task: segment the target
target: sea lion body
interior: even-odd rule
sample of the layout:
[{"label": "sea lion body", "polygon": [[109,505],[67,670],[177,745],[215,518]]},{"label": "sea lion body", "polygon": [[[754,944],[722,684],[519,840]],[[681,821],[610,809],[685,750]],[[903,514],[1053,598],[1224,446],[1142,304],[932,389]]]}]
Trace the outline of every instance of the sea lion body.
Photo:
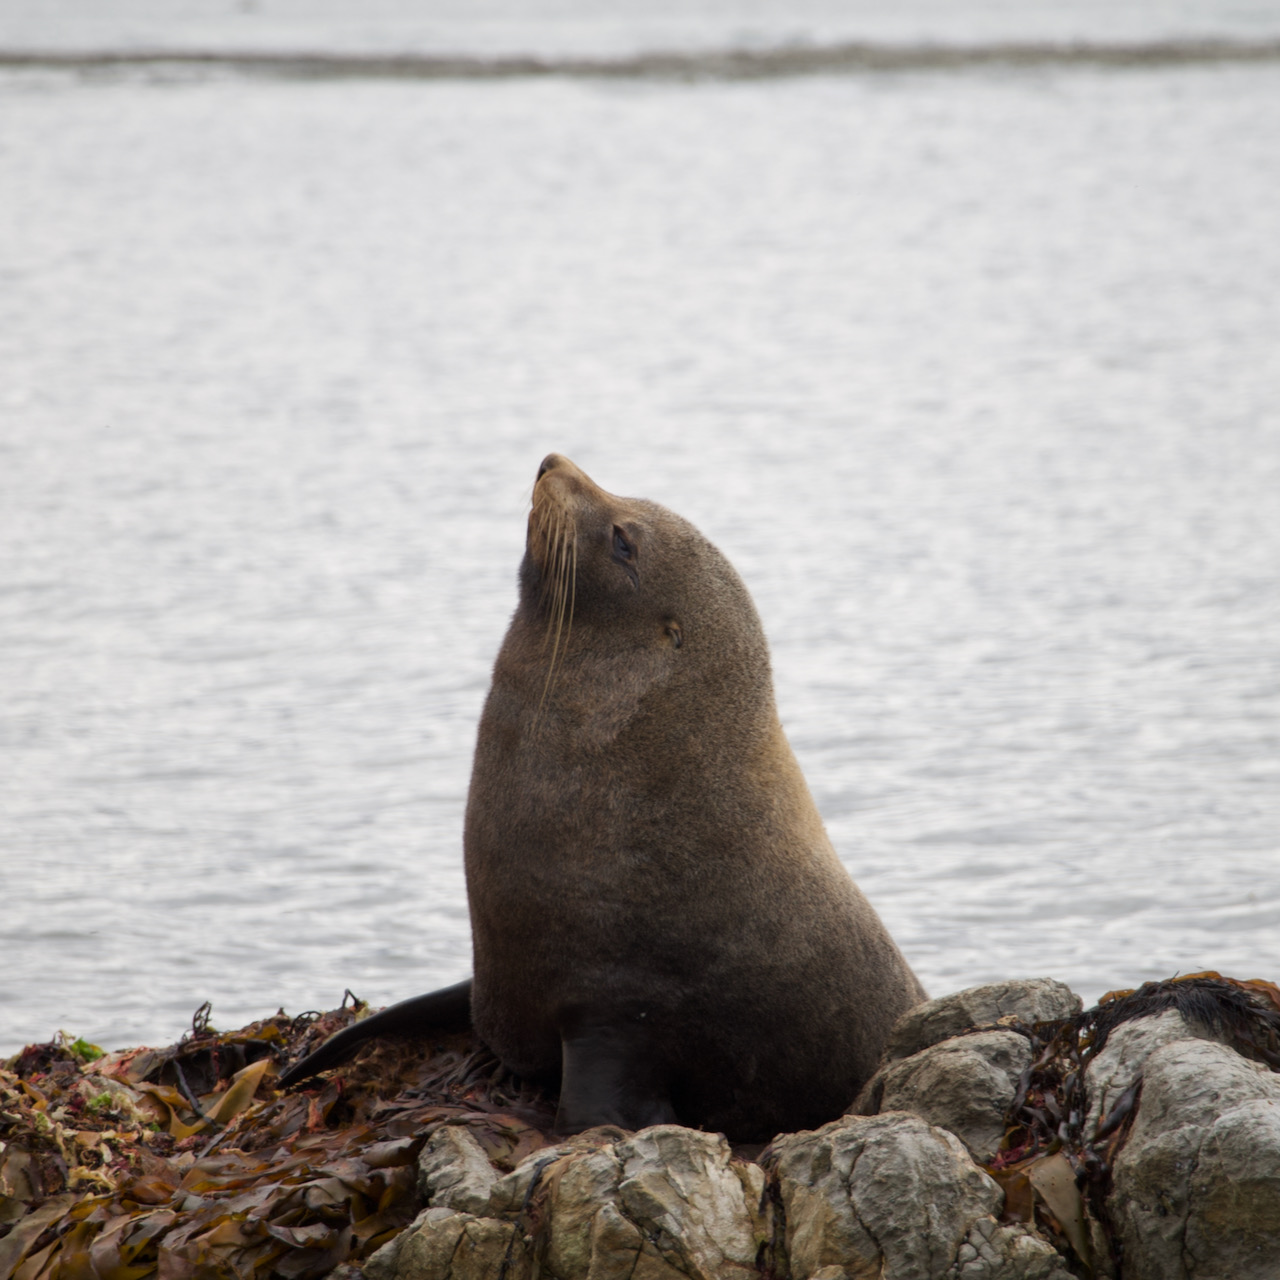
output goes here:
[{"label": "sea lion body", "polygon": [[[560,1089],[559,1131],[677,1121],[753,1142],[839,1116],[873,1071],[894,1019],[926,997],[908,965],[836,855],[778,719],[764,634],[749,594],[726,558],[688,522],[657,504],[608,495],[567,459],[553,454],[543,462],[535,485],[518,604],[498,657],[479,729],[463,837],[475,958],[469,1005],[475,1030],[510,1070]],[[400,1034],[466,1008],[466,984],[398,1005],[340,1034],[285,1076],[285,1084],[334,1064],[372,1034]]]},{"label": "sea lion body", "polygon": [[893,1021],[925,995],[886,930],[837,858],[777,717],[766,641],[751,598],[727,559],[688,522],[656,504],[607,495],[567,459],[552,454],[539,469],[520,580],[520,601],[497,660],[478,735],[464,837],[474,953],[472,1016],[477,1032],[515,1073],[561,1084],[560,1128],[680,1120],[749,1141],[824,1122],[841,1113],[873,1070]]}]

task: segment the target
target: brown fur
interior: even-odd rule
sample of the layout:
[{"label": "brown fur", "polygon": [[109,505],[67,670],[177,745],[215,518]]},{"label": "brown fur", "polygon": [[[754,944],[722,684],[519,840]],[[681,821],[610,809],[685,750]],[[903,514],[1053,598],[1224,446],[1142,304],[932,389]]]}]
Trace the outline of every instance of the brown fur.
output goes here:
[{"label": "brown fur", "polygon": [[925,995],[880,921],[835,855],[776,714],[766,641],[749,594],[727,560],[690,524],[657,504],[607,495],[566,458],[550,455],[535,486],[517,610],[498,657],[480,727],[466,818],[465,851],[475,957],[471,1010],[476,1030],[512,1070],[562,1086],[561,1128],[608,1122],[631,1126],[674,1117],[749,1142],[830,1120],[849,1104],[873,1069],[892,1022]]}]

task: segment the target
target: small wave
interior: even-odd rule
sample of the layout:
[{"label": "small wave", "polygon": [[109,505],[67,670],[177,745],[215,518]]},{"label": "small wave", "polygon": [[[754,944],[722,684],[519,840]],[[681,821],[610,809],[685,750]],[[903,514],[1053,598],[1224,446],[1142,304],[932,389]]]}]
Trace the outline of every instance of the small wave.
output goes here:
[{"label": "small wave", "polygon": [[621,56],[529,55],[480,56],[426,53],[387,54],[164,50],[63,52],[0,50],[0,67],[57,70],[205,69],[277,77],[310,78],[397,78],[435,80],[468,79],[570,78],[684,80],[744,80],[841,73],[928,72],[990,68],[1068,67],[1130,69],[1280,61],[1280,39],[1249,40],[1198,38],[1129,43],[1063,42],[1016,42],[974,45],[848,43],[702,51],[643,52]]}]

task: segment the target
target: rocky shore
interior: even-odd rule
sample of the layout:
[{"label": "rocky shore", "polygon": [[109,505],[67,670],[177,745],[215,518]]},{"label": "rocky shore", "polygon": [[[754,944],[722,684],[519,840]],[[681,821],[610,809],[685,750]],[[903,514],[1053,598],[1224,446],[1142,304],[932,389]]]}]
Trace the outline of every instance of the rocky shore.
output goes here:
[{"label": "rocky shore", "polygon": [[602,1128],[559,1141],[549,1133],[553,1102],[509,1077],[476,1043],[457,1036],[429,1044],[381,1046],[309,1090],[282,1095],[271,1086],[279,1066],[356,1016],[352,1009],[298,1019],[278,1017],[223,1035],[198,1024],[177,1046],[92,1058],[92,1047],[62,1043],[28,1048],[0,1073],[0,1279],[365,1276],[372,1280],[576,1280],[776,1277],[780,1280],[1055,1280],[1103,1275],[1121,1280],[1275,1280],[1280,1266],[1280,988],[1208,974],[1112,994],[1088,1012],[1064,985],[1047,979],[993,984],[926,1003],[899,1021],[878,1072],[845,1115],[814,1131],[778,1136],[767,1148],[732,1148],[721,1136],[666,1124],[634,1133]]}]

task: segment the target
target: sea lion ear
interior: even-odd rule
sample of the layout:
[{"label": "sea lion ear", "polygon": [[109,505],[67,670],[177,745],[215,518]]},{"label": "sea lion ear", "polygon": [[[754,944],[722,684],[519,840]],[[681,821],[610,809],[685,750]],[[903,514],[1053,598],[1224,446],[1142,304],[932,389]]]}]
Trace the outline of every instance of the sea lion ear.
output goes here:
[{"label": "sea lion ear", "polygon": [[678,649],[682,646],[682,631],[679,623],[674,620],[668,620],[665,627],[665,631],[670,640],[673,648]]}]

